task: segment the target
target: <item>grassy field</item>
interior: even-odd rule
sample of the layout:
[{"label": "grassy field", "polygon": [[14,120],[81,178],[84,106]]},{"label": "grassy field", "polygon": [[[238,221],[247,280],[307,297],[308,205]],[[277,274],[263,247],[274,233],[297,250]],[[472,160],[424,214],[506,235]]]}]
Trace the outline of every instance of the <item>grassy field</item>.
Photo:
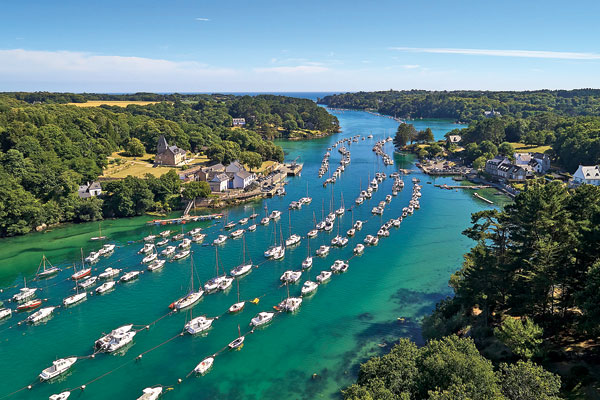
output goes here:
[{"label": "grassy field", "polygon": [[[141,157],[131,157],[122,155],[118,152],[114,152],[108,157],[109,163],[111,160],[122,159],[121,164],[111,163],[104,171],[102,177],[109,178],[124,178],[130,175],[138,177],[142,177],[146,174],[149,173],[157,177],[161,176],[171,170],[178,172],[182,170],[181,168],[171,167],[153,167],[154,155],[147,153]],[[209,161],[206,156],[198,156],[191,159],[189,166],[190,168],[199,164],[207,164]]]},{"label": "grassy field", "polygon": [[511,142],[510,144],[514,147],[516,152],[520,153],[529,152],[536,152],[543,153],[547,150],[551,148],[551,146],[547,145],[540,146],[532,145],[528,145],[521,143]]},{"label": "grassy field", "polygon": [[155,104],[159,102],[153,101],[97,101],[88,101],[84,103],[68,103],[68,105],[74,105],[78,107],[97,107],[101,105],[115,106],[124,107],[131,104],[143,106],[151,104]]}]

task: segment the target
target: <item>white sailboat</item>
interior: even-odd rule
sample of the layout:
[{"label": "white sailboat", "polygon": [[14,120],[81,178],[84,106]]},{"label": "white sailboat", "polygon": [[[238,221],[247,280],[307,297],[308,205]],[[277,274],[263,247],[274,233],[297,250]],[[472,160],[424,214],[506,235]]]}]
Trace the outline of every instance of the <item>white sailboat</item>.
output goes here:
[{"label": "white sailboat", "polygon": [[242,311],[244,307],[246,302],[244,301],[240,301],[239,280],[240,279],[236,279],[237,285],[237,302],[235,303],[228,309],[229,313],[236,313]]},{"label": "white sailboat", "polygon": [[204,290],[207,292],[212,292],[218,290],[220,285],[226,277],[226,275],[219,275],[219,264],[218,251],[218,247],[215,247],[215,266],[216,276],[212,278],[204,284]]},{"label": "white sailboat", "polygon": [[52,314],[56,307],[50,306],[52,307],[46,307],[39,310],[27,317],[26,321],[33,324],[37,323],[49,318]]},{"label": "white sailboat", "polygon": [[194,372],[197,374],[203,375],[209,371],[212,366],[214,362],[214,357],[208,357],[203,360],[194,368]]},{"label": "white sailboat", "polygon": [[242,263],[230,271],[230,275],[233,277],[240,277],[245,275],[251,272],[253,266],[251,260],[250,263],[246,263],[245,256],[246,247],[245,244],[245,237],[244,239],[242,248],[243,250],[243,254]]},{"label": "white sailboat", "polygon": [[194,290],[194,269],[193,256],[190,263],[190,283],[188,293],[183,297],[174,302],[169,306],[170,308],[178,311],[192,306],[196,304],[202,297],[204,293],[203,289]]},{"label": "white sailboat", "polygon": [[[51,277],[55,275],[59,272],[61,271],[61,269],[52,265],[47,258],[43,254],[42,260],[39,266],[38,267],[38,271],[36,275],[37,280],[38,279],[45,279]],[[46,267],[46,261],[50,266],[51,267]],[[42,268],[41,272],[40,268]]]},{"label": "white sailboat", "polygon": [[26,278],[24,278],[24,287],[20,289],[18,293],[14,295],[13,294],[12,300],[16,302],[22,302],[27,300],[35,296],[37,289],[38,288],[29,288],[27,287]]},{"label": "white sailboat", "polygon": [[243,346],[244,341],[245,337],[241,335],[240,328],[239,324],[238,326],[238,338],[237,338],[228,344],[228,347],[233,350],[234,349],[241,349]]},{"label": "white sailboat", "polygon": [[79,293],[79,288],[80,287],[76,286],[76,294],[73,295],[68,297],[63,300],[63,305],[66,307],[74,305],[86,299],[87,297],[87,292],[83,291],[84,292]]}]

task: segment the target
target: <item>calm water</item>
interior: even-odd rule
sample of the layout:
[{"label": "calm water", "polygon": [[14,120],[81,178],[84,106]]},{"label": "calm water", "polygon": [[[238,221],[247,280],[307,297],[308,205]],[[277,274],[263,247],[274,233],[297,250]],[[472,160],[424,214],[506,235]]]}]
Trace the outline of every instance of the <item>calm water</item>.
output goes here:
[{"label": "calm water", "polygon": [[[339,398],[339,390],[355,379],[359,362],[384,350],[401,335],[420,341],[419,319],[433,308],[436,302],[451,293],[447,285],[449,275],[460,266],[462,255],[472,245],[460,232],[468,226],[470,214],[488,207],[467,193],[443,190],[425,182],[452,183],[448,178],[432,179],[417,173],[405,178],[406,189],[393,199],[383,218],[397,217],[410,199],[413,175],[423,180],[421,207],[376,247],[366,249],[364,256],[351,258],[349,272],[336,276],[305,301],[297,314],[278,315],[270,325],[247,336],[243,350],[218,354],[213,369],[203,377],[186,376],[200,360],[219,351],[238,335],[238,325],[247,333],[250,320],[257,312],[269,310],[286,296],[286,288],[279,285],[279,277],[286,269],[298,269],[307,252],[307,240],[286,252],[285,260],[264,262],[263,251],[274,241],[274,224],[246,233],[247,257],[262,265],[240,280],[240,294],[243,299],[261,298],[259,305],[250,304],[238,315],[223,314],[237,299],[236,289],[207,296],[193,309],[194,315],[222,316],[205,337],[178,336],[190,314],[185,312],[166,316],[169,304],[186,293],[190,278],[190,260],[168,263],[161,272],[145,273],[136,281],[118,285],[114,292],[101,296],[89,296],[86,301],[68,309],[59,308],[52,319],[39,326],[15,325],[27,316],[19,313],[0,323],[0,398],[37,380],[37,375],[59,357],[90,355],[94,341],[103,333],[129,322],[141,326],[166,317],[136,335],[134,343],[124,355],[99,354],[93,359],[80,359],[66,377],[51,383],[35,384],[32,390],[15,393],[14,399],[47,398],[52,394],[87,384],[86,391],[75,390],[70,399],[138,398],[143,388],[159,384],[174,387],[164,395],[169,399],[292,399]],[[284,238],[289,235],[287,204],[308,194],[314,199],[311,204],[291,213],[292,231],[305,235],[313,224],[313,212],[319,220],[323,209],[328,213],[332,196],[338,208],[343,194],[347,209],[375,171],[393,172],[397,168],[414,168],[412,157],[395,155],[396,165],[385,168],[370,149],[376,139],[395,131],[395,121],[353,110],[337,114],[344,132],[336,136],[307,142],[282,142],[288,159],[300,158],[304,165],[302,176],[290,179],[286,196],[229,209],[229,220],[238,220],[254,211],[264,214],[263,207],[285,211],[280,221]],[[0,241],[0,284],[4,289],[0,299],[12,297],[23,276],[33,277],[43,254],[66,269],[80,258],[80,246],[86,254],[100,245],[87,240],[98,233],[98,223],[68,226],[49,232]],[[95,267],[94,274],[110,265],[128,270],[143,269],[137,252],[142,243],[127,244],[162,229],[144,225],[148,217],[103,222],[103,232],[119,246],[112,257],[101,260]],[[290,294],[299,294],[302,282],[329,268],[335,259],[350,259],[354,245],[367,234],[375,234],[381,221],[370,214],[371,207],[391,192],[391,179],[385,180],[371,200],[341,218],[341,232],[348,230],[353,219],[369,220],[347,247],[333,250],[327,258],[317,259],[298,285],[290,286]],[[350,145],[352,162],[335,185],[323,188],[316,172],[327,146],[344,136],[375,134],[375,138]],[[39,288],[48,305],[57,305],[72,292],[73,283],[67,280],[73,269],[67,269],[51,280],[30,283]],[[202,283],[215,275],[215,248],[193,244],[196,275]],[[242,260],[242,240],[230,240],[219,249],[220,263],[228,271]],[[221,224],[205,222],[185,225],[184,231],[204,227],[208,244],[218,235]],[[312,251],[335,236],[337,228],[330,234],[322,233],[309,244]],[[450,123],[435,121],[436,136],[455,127]],[[330,162],[334,169],[341,156],[334,149]],[[417,130],[434,123],[422,120]],[[137,361],[135,356],[154,348]],[[384,149],[392,153],[391,142]],[[487,192],[489,198],[500,199]]]}]

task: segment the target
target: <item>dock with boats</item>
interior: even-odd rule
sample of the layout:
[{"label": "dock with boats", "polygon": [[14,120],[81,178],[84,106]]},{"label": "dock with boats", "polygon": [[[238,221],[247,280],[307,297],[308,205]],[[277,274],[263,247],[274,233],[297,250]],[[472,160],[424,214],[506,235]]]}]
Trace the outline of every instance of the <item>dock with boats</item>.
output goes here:
[{"label": "dock with boats", "polygon": [[184,215],[180,217],[176,218],[164,219],[160,219],[148,221],[147,224],[152,225],[159,225],[180,224],[184,224],[188,222],[206,221],[210,220],[221,219],[223,216],[223,214],[219,213],[218,214],[196,215]]},{"label": "dock with boats", "polygon": [[469,189],[478,190],[482,189],[493,188],[493,186],[489,185],[449,185],[445,184],[441,185],[440,184],[436,184],[433,186],[443,189],[451,190],[456,189]]}]

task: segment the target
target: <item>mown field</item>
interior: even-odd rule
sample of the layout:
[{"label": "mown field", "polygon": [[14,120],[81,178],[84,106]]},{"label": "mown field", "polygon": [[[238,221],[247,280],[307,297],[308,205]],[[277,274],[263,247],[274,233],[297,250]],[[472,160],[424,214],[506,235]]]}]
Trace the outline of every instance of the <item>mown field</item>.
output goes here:
[{"label": "mown field", "polygon": [[74,105],[78,107],[97,107],[103,105],[114,106],[125,107],[128,105],[138,105],[143,106],[151,104],[155,104],[159,102],[153,101],[111,101],[91,100],[84,103],[68,103],[68,105]]}]

